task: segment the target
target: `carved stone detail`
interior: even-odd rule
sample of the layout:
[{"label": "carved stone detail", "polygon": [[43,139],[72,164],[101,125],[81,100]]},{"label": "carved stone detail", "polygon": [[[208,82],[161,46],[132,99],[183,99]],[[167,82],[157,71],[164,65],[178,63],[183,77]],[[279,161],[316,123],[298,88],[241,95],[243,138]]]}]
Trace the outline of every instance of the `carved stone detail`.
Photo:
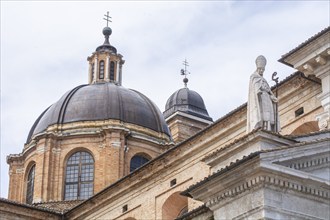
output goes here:
[{"label": "carved stone detail", "polygon": [[320,55],[316,57],[315,60],[316,62],[322,65],[325,65],[327,61],[323,56]]}]

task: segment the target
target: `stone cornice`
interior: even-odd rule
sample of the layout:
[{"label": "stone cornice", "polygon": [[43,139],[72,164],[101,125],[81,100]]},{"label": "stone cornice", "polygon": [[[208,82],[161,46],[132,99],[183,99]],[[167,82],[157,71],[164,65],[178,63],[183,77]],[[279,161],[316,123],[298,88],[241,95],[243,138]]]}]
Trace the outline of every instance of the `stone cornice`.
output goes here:
[{"label": "stone cornice", "polygon": [[314,169],[320,167],[327,166],[330,162],[330,155],[322,154],[323,155],[318,155],[318,157],[306,158],[302,160],[294,161],[291,162],[286,165],[287,167],[292,168],[298,170],[307,170]]},{"label": "stone cornice", "polygon": [[175,144],[171,142],[171,141],[165,134],[161,134],[155,131],[133,124],[123,123],[117,120],[107,120],[105,121],[88,121],[76,122],[64,124],[60,126],[56,125],[53,125],[47,128],[47,130],[34,136],[30,142],[24,146],[22,153],[18,154],[14,154],[7,156],[7,163],[10,163],[14,161],[24,160],[26,156],[31,152],[35,150],[38,142],[42,139],[51,139],[55,141],[59,140],[75,138],[80,138],[97,137],[104,136],[108,132],[123,132],[128,135],[132,138],[136,140],[141,141],[162,147],[166,150]]},{"label": "stone cornice", "polygon": [[309,141],[300,142],[289,146],[287,146],[277,149],[267,151],[263,151],[266,153],[261,156],[264,161],[272,161],[273,163],[282,164],[286,162],[295,161],[300,160],[300,158],[310,157],[313,158],[313,156],[329,154],[329,146],[330,138],[326,138],[324,139],[317,139]]},{"label": "stone cornice", "polygon": [[286,192],[290,190],[301,194],[314,196],[322,199],[329,200],[330,194],[329,185],[323,188],[319,186],[313,185],[315,186],[310,186],[286,179],[280,176],[272,175],[267,175],[263,175],[257,176],[246,181],[229,189],[225,187],[227,190],[218,193],[212,197],[206,202],[206,206],[209,207],[213,206],[229,198],[232,198],[251,190],[258,188],[274,186],[278,189],[280,189]]},{"label": "stone cornice", "polygon": [[56,139],[71,137],[82,136],[87,137],[85,136],[102,135],[106,130],[122,131],[128,133],[134,133],[136,138],[143,138],[145,140],[162,145],[173,145],[168,137],[164,134],[160,134],[160,133],[147,128],[142,127],[137,125],[128,123],[124,123],[118,120],[106,120],[104,121],[84,121],[78,122],[68,123],[61,125],[53,125],[48,127],[47,130],[34,136],[32,140],[26,147],[28,147],[33,144],[40,139],[47,137],[53,137]]},{"label": "stone cornice", "polygon": [[20,163],[24,164],[24,160],[26,159],[26,156],[28,153],[33,151],[36,150],[36,143],[34,142],[29,146],[25,146],[22,152],[23,153],[16,154],[12,154],[8,155],[6,159],[7,163],[8,164],[13,163],[14,161],[18,162],[22,162]]},{"label": "stone cornice", "polygon": [[15,161],[17,161],[24,162],[24,158],[22,153],[18,153],[20,154],[11,154],[6,157],[6,160],[7,164],[10,164],[14,162]]},{"label": "stone cornice", "polygon": [[176,111],[175,113],[171,115],[167,118],[166,119],[167,124],[170,120],[171,120],[176,116],[180,116],[188,118],[192,120],[198,121],[209,125],[209,124],[213,123],[213,122],[199,117],[185,113],[186,112]]}]

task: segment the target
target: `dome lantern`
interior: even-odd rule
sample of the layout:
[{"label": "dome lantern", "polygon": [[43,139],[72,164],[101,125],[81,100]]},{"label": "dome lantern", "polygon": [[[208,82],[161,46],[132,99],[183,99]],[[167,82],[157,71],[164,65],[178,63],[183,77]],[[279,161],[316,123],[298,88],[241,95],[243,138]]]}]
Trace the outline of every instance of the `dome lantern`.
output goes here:
[{"label": "dome lantern", "polygon": [[89,62],[89,66],[88,83],[91,84],[109,82],[113,83],[116,85],[122,85],[122,65],[126,62],[122,58],[123,56],[117,52],[116,48],[110,44],[109,38],[112,33],[112,29],[108,25],[109,22],[111,22],[108,11],[104,18],[107,22],[107,26],[103,28],[102,32],[105,38],[104,43],[96,48],[96,51],[89,57],[87,59]]}]

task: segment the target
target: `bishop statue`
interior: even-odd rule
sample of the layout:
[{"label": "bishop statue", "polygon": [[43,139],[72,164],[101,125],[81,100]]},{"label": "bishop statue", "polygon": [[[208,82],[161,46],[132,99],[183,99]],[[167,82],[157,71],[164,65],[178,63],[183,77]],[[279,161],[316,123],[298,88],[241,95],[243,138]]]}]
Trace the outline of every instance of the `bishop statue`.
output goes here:
[{"label": "bishop statue", "polygon": [[279,120],[276,106],[278,101],[271,89],[269,85],[263,76],[265,70],[266,62],[266,58],[261,55],[256,58],[256,65],[257,69],[250,77],[249,90],[247,112],[247,133],[251,132],[252,130],[260,128],[274,132],[278,132],[279,124]]}]

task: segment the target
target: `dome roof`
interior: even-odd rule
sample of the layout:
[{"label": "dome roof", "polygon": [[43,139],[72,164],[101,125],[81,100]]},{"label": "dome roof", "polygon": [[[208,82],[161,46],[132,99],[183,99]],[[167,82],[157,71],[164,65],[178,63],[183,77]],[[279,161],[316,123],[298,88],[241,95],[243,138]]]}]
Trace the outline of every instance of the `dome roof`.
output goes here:
[{"label": "dome roof", "polygon": [[152,101],[142,94],[134,90],[127,89],[112,83],[97,83],[99,84],[83,85],[79,86],[69,91],[63,95],[61,99],[47,109],[41,114],[32,127],[28,136],[27,142],[31,141],[32,136],[46,130],[48,126],[55,124],[59,124],[82,121],[88,121],[112,119],[116,119],[148,128],[158,132],[164,133],[170,136],[170,132],[162,114],[156,105]]},{"label": "dome roof", "polygon": [[201,96],[196,92],[187,88],[182,88],[173,93],[167,101],[165,108],[164,117],[167,118],[174,113],[178,111],[183,112],[202,118],[206,120],[212,121],[212,118],[209,116],[207,111],[203,100]]}]

